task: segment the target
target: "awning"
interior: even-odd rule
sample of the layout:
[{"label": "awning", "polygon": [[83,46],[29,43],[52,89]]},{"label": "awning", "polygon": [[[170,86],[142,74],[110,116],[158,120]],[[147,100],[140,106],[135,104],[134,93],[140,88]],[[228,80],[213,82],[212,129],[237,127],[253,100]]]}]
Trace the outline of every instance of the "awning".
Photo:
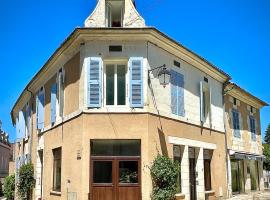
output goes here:
[{"label": "awning", "polygon": [[232,159],[247,160],[252,160],[263,161],[265,160],[265,156],[263,155],[254,154],[242,152],[237,152],[230,150],[229,149],[229,154]]}]

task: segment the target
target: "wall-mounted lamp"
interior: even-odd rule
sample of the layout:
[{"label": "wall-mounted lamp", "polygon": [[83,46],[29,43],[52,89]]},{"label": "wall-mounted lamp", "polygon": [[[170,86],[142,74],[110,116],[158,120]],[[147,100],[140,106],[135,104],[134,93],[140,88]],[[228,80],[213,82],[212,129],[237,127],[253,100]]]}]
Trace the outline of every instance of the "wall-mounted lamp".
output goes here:
[{"label": "wall-mounted lamp", "polygon": [[161,85],[165,88],[167,84],[168,85],[170,82],[170,78],[171,74],[169,70],[167,70],[165,63],[164,65],[154,68],[148,71],[149,75],[150,73],[151,72],[156,70],[160,70],[158,72],[158,78]]}]

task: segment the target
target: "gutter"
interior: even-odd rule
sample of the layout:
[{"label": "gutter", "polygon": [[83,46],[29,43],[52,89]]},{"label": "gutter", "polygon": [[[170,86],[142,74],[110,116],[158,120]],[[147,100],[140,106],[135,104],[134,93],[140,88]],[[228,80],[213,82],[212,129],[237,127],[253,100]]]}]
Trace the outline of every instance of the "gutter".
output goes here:
[{"label": "gutter", "polygon": [[[228,91],[225,91],[226,86],[230,84],[230,79],[229,77],[225,83],[224,81],[223,88],[222,100],[223,102],[223,116],[225,136],[225,150],[226,160],[225,158],[226,162],[226,170],[227,186],[227,198],[229,198],[230,193],[229,184],[230,180],[229,179],[229,170],[230,166],[229,165],[228,158],[229,154],[228,149],[227,132],[226,127],[226,119],[225,102],[225,97]],[[231,88],[232,91],[235,88]]]}]

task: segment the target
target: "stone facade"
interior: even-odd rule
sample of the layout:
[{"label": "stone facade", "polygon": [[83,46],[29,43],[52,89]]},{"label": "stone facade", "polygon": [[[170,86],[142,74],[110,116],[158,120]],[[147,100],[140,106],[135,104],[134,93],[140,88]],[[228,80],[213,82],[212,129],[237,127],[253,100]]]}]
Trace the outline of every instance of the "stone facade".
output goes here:
[{"label": "stone facade", "polygon": [[3,179],[7,176],[9,175],[9,163],[11,156],[11,146],[8,140],[8,134],[1,130],[1,126],[0,129],[0,183],[3,183]]}]

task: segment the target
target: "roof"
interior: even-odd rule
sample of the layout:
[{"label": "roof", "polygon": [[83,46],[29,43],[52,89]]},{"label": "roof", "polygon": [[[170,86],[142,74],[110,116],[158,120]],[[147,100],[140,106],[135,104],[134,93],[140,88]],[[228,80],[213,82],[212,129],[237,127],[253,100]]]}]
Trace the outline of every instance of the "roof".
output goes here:
[{"label": "roof", "polygon": [[269,104],[257,97],[253,95],[241,87],[235,83],[231,82],[229,82],[227,86],[228,87],[232,87],[227,91],[229,92],[235,90],[235,89],[239,91],[244,95],[245,95],[254,101],[256,101],[259,105],[260,103],[261,107],[265,106],[269,106]]},{"label": "roof", "polygon": [[175,45],[182,48],[193,55],[199,60],[210,66],[214,70],[215,70],[221,74],[225,77],[226,77],[227,81],[231,79],[231,77],[220,68],[216,66],[197,54],[178,42],[173,39],[160,31],[157,29],[153,27],[145,27],[141,28],[75,28],[71,34],[64,40],[52,55],[43,66],[34,76],[31,80],[26,86],[15,103],[11,111],[11,116],[13,124],[15,123],[14,115],[13,117],[13,112],[18,103],[22,98],[25,93],[28,92],[30,93],[29,88],[31,85],[46,68],[55,57],[59,54],[61,54],[62,48],[66,47],[69,43],[71,43],[77,38],[80,33],[91,31],[100,31],[98,30],[105,31],[111,31],[112,34],[115,31],[138,31],[138,33],[141,31],[147,31],[147,30],[156,32],[157,33],[165,38],[171,42]]}]

